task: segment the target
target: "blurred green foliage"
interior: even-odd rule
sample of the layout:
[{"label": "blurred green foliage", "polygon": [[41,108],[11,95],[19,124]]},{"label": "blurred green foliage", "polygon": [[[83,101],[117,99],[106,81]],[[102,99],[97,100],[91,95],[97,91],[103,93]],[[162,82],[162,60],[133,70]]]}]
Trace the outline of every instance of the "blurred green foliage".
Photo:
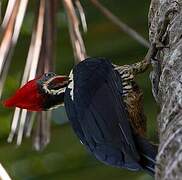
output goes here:
[{"label": "blurred green foliage", "polygon": [[[52,133],[51,142],[45,150],[41,152],[33,151],[31,139],[25,139],[20,147],[17,148],[15,144],[8,144],[6,141],[10,127],[10,124],[13,113],[12,109],[6,109],[1,105],[0,111],[1,115],[0,122],[0,161],[5,167],[13,179],[22,180],[37,180],[41,179],[54,180],[102,180],[118,180],[122,179],[149,180],[153,178],[141,172],[132,172],[116,168],[110,167],[100,163],[96,159],[89,155],[74,134],[69,124],[59,125],[53,120],[51,131]],[[84,6],[87,18],[88,28],[88,33],[83,35],[89,56],[103,56],[109,58],[116,64],[126,64],[138,61],[144,57],[147,50],[127,35],[122,32],[110,22],[87,1],[82,0]],[[17,44],[10,69],[9,75],[6,82],[3,98],[10,96],[18,87],[23,70],[26,58],[31,35],[32,24],[34,17],[34,11],[36,4],[31,1],[22,30],[21,35]],[[131,0],[123,1],[102,0],[101,2],[117,15],[120,18],[140,33],[143,37],[148,38],[147,17],[150,2],[145,0],[135,1]],[[73,55],[68,32],[66,17],[62,7],[60,7],[60,11],[57,16],[57,36],[55,50],[55,62],[56,72],[60,74],[68,74],[73,65]],[[152,140],[156,140],[157,134],[156,126],[155,122],[157,109],[151,92],[151,88],[149,78],[149,71],[137,77],[137,80],[144,92],[144,104],[145,110],[148,120],[148,137]],[[56,115],[55,119],[65,119],[64,113]]]}]

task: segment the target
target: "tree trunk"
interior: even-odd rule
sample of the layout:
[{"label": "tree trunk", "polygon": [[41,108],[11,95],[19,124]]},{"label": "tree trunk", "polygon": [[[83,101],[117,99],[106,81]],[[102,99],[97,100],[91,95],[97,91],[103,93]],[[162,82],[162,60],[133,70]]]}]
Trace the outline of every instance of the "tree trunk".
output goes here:
[{"label": "tree trunk", "polygon": [[[156,173],[155,178],[158,180],[182,180],[182,0],[152,0],[151,3],[149,13],[149,32],[150,42],[159,44],[159,41],[165,43],[165,47],[159,50],[156,58],[158,61],[153,61],[153,66],[154,68],[151,74],[152,88],[154,96],[159,105],[161,110],[158,116],[158,127],[160,142],[159,148],[159,152],[157,158]],[[167,27],[163,33],[163,38],[158,38],[160,28],[167,22]],[[163,20],[168,16],[168,22]]]}]

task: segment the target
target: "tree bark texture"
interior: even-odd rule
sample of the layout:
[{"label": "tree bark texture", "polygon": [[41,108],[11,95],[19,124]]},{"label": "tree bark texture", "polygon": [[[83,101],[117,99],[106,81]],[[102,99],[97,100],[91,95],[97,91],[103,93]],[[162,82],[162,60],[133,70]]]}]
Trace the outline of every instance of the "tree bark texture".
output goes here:
[{"label": "tree bark texture", "polygon": [[[153,60],[153,70],[151,73],[152,90],[155,98],[160,107],[160,113],[158,116],[158,129],[160,142],[158,155],[157,158],[156,172],[155,179],[158,180],[182,180],[182,0],[152,0],[151,3],[149,13],[149,34],[150,42],[159,45],[162,41],[165,47],[160,49],[156,57],[156,59],[159,61]],[[160,31],[163,26],[166,22],[165,21],[166,17],[168,18],[167,25],[162,38],[159,38]]]}]

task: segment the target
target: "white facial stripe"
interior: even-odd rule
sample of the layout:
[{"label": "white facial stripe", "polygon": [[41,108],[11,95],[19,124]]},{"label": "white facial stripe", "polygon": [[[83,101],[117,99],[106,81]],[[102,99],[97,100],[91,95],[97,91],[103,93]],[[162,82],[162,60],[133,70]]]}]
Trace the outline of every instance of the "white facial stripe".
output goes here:
[{"label": "white facial stripe", "polygon": [[45,91],[45,93],[49,93],[50,95],[51,91],[47,88],[47,83],[45,83],[44,85],[43,83],[43,88]]},{"label": "white facial stripe", "polygon": [[[43,84],[43,89],[44,89],[46,93],[56,95],[58,95],[65,92],[66,88],[66,87],[61,88],[57,90],[51,89],[49,89],[47,88],[49,83],[51,82],[54,77],[51,78],[46,82]],[[62,85],[65,86],[63,85],[68,84],[69,81],[63,81]],[[65,76],[60,76],[63,77],[67,77]]]},{"label": "white facial stripe", "polygon": [[50,110],[57,109],[58,107],[63,106],[64,106],[64,103],[60,104],[59,104],[52,107],[47,110]]},{"label": "white facial stripe", "polygon": [[47,88],[47,84],[45,84],[43,85],[43,89],[44,89],[46,93],[55,95],[59,95],[60,93],[64,93],[66,89],[66,87],[58,89],[58,90],[51,89],[51,90]]},{"label": "white facial stripe", "polygon": [[51,94],[56,95],[58,95],[65,92],[66,88],[65,86],[64,88],[62,88],[58,90],[52,90],[54,89],[50,90]]}]

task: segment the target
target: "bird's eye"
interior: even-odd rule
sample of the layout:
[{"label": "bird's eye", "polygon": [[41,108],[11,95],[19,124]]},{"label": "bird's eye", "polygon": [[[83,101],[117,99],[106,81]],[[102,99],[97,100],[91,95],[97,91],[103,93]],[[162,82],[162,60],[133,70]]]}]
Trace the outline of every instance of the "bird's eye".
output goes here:
[{"label": "bird's eye", "polygon": [[49,73],[45,73],[45,77],[52,77],[56,75],[56,74],[52,72],[47,72]]},{"label": "bird's eye", "polygon": [[52,72],[48,72],[46,73],[42,76],[41,80],[44,82],[48,81],[49,79],[55,76],[56,76],[56,74]]}]

